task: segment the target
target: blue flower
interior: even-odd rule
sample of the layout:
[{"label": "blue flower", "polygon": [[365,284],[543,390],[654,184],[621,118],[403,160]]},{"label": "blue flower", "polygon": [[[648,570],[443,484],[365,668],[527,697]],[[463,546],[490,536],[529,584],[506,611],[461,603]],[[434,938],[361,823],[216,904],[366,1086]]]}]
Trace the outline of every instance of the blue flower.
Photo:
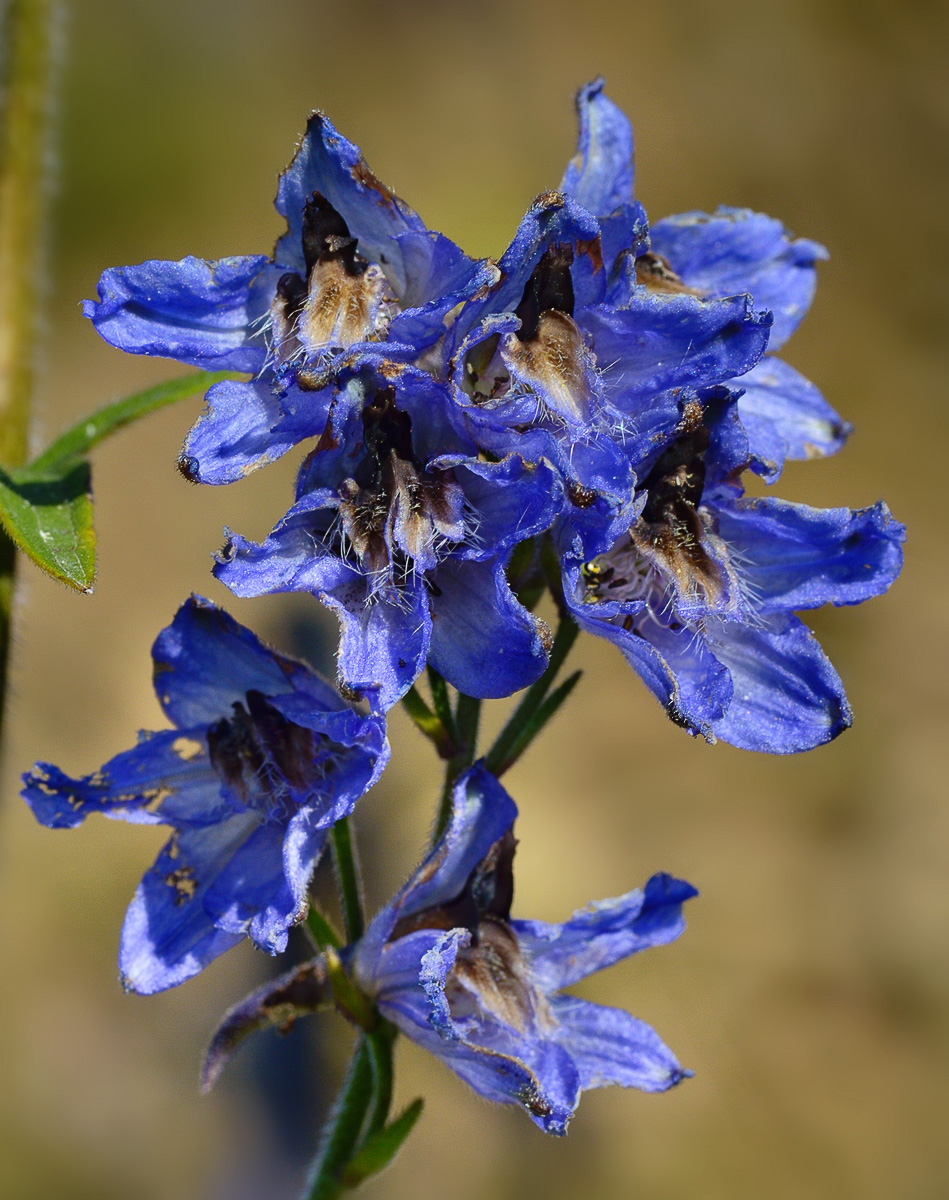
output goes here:
[{"label": "blue flower", "polygon": [[537,1125],[546,1132],[562,1136],[584,1089],[614,1084],[655,1092],[669,1089],[688,1074],[650,1027],[623,1011],[598,1005],[567,994],[563,989],[635,952],[675,940],[684,928],[680,906],[697,892],[690,885],[662,873],[652,877],[644,889],[589,905],[562,924],[512,919],[515,804],[494,777],[479,764],[461,776],[454,790],[452,818],[440,842],[398,896],[377,915],[352,953],[351,966],[356,983],[375,999],[380,1012],[408,1036],[434,1053],[481,1095],[491,1100],[524,1106]]},{"label": "blue flower", "polygon": [[341,628],[338,674],[351,693],[377,687],[380,704],[387,709],[408,690],[428,661],[457,689],[477,697],[504,697],[532,683],[546,667],[550,631],[515,599],[504,573],[513,545],[549,528],[562,509],[563,493],[559,475],[544,461],[529,465],[517,454],[486,462],[467,435],[447,388],[423,371],[362,353],[350,367],[338,368],[339,391],[323,435],[301,471],[295,504],[260,545],[230,533],[214,574],[240,597],[287,591],[310,591],[337,613]]},{"label": "blue flower", "polygon": [[308,884],[331,825],[346,815],[381,773],[389,754],[383,717],[357,713],[305,666],[271,651],[212,603],[194,596],[180,608],[172,624],[159,635],[153,649],[155,690],[164,711],[176,728],[140,736],[139,744],[83,779],[72,779],[50,764],[38,763],[24,778],[23,794],[39,822],[53,828],[73,828],[94,812],[135,823],[170,825],[174,832],[138,888],[127,913],[121,937],[120,968],[126,988],[149,994],[182,983],[246,936],[272,955],[286,948],[288,929],[306,914]]},{"label": "blue flower", "polygon": [[656,294],[725,299],[743,294],[752,296],[755,308],[773,313],[768,356],[759,363],[735,372],[735,379],[706,379],[745,390],[738,407],[749,437],[753,469],[771,481],[777,478],[786,458],[800,459],[832,454],[842,446],[850,430],[809,381],[773,355],[791,335],[808,310],[816,285],[816,263],[828,256],[823,246],[806,239],[793,240],[780,222],[749,210],[723,207],[712,215],[694,211],[661,220],[646,231],[633,201],[633,136],[626,116],[604,95],[602,79],[581,89],[577,98],[580,127],[578,151],[565,172],[560,189],[598,216],[614,256],[617,246],[634,257],[636,276],[643,287]]},{"label": "blue flower", "polygon": [[581,538],[564,533],[563,585],[566,604],[582,628],[612,640],[664,705],[673,720],[713,742],[717,737],[743,748],[781,754],[804,750],[830,740],[850,724],[851,716],[841,681],[811,633],[793,613],[825,604],[852,605],[885,591],[900,572],[905,531],[882,502],[866,509],[816,509],[775,499],[745,497],[738,478],[752,456],[734,396],[722,388],[683,397],[683,415],[676,435],[645,464],[637,491],[635,519],[606,552],[585,561]]},{"label": "blue flower", "polygon": [[647,235],[642,208],[629,203],[610,227],[562,192],[551,192],[536,199],[500,262],[500,281],[462,307],[442,346],[458,403],[479,446],[495,455],[515,452],[532,459],[546,457],[564,474],[571,500],[582,510],[599,500],[616,509],[629,497],[637,460],[652,450],[656,437],[670,434],[678,418],[677,393],[684,387],[717,384],[746,371],[759,361],[767,345],[771,316],[754,311],[750,297],[705,298],[683,292],[674,294],[645,287],[636,274],[629,239],[636,245]]},{"label": "blue flower", "polygon": [[155,261],[105,271],[99,283],[99,302],[86,302],[84,310],[106,342],[129,352],[162,356],[210,370],[229,369],[254,374],[254,381],[217,383],[207,394],[208,408],[188,438],[180,464],[187,477],[207,483],[227,483],[282,454],[302,438],[320,435],[333,395],[332,366],[340,354],[360,344],[386,342],[390,356],[411,362],[445,334],[445,314],[498,276],[493,263],[471,261],[447,237],[426,228],[419,216],[375,177],[354,145],[341,136],[322,113],[312,115],[297,153],[279,182],[275,208],[288,224],[272,256],[232,257],[209,262],[189,256],[179,262]]}]

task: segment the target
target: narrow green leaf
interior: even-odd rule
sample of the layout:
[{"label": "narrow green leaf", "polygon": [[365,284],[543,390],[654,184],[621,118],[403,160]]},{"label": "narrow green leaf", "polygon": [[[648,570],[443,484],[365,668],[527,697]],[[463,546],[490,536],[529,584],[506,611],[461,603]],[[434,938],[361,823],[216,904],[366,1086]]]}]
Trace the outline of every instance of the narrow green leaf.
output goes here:
[{"label": "narrow green leaf", "polygon": [[347,1189],[355,1188],[371,1176],[379,1173],[390,1164],[410,1134],[423,1110],[424,1102],[422,1098],[417,1098],[402,1113],[383,1129],[367,1139],[342,1173],[342,1182]]},{"label": "narrow green leaf", "polygon": [[333,948],[338,950],[342,945],[342,940],[332,924],[316,905],[311,903],[306,918],[306,925],[316,944],[319,949]]},{"label": "narrow green leaf", "polygon": [[523,726],[502,757],[498,757],[493,751],[485,758],[485,765],[499,778],[514,764],[553,717],[568,697],[580,679],[582,671],[578,670],[571,675],[543,701]]},{"label": "narrow green leaf", "polygon": [[60,473],[52,472],[45,474],[29,467],[9,472],[0,469],[0,517],[4,528],[16,545],[42,569],[58,580],[84,593],[92,592],[95,572],[95,539],[89,463],[79,460]]},{"label": "narrow green leaf", "polygon": [[363,1037],[358,1043],[345,1080],[324,1128],[316,1158],[312,1166],[303,1194],[306,1200],[333,1200],[344,1190],[339,1177],[341,1171],[350,1161],[364,1123],[372,1095],[372,1070],[366,1042]]},{"label": "narrow green leaf", "polygon": [[440,757],[448,760],[458,753],[458,749],[438,715],[431,710],[414,685],[406,695],[402,697],[402,705],[420,732],[432,741]]},{"label": "narrow green leaf", "polygon": [[63,433],[31,462],[30,468],[34,470],[54,470],[83,456],[97,444],[119,429],[141,417],[206,390],[216,383],[243,377],[231,372],[212,372],[198,371],[154,386],[111,403],[98,410]]}]

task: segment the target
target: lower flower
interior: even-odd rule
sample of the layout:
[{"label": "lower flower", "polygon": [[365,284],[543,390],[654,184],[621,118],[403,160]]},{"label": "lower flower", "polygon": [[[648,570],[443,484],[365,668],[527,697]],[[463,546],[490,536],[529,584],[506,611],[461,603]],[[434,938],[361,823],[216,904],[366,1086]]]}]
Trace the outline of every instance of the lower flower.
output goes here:
[{"label": "lower flower", "polygon": [[590,905],[562,924],[512,919],[515,804],[495,778],[480,764],[464,773],[454,789],[452,819],[439,843],[396,899],[380,912],[351,953],[350,966],[357,984],[374,999],[380,1012],[408,1036],[434,1053],[482,1096],[498,1102],[522,1105],[540,1129],[559,1136],[565,1133],[583,1090],[613,1084],[654,1092],[668,1089],[688,1075],[651,1027],[624,1012],[570,996],[562,989],[638,951],[675,940],[684,928],[680,907],[697,892],[690,885],[662,873],[652,877],[644,889]]}]

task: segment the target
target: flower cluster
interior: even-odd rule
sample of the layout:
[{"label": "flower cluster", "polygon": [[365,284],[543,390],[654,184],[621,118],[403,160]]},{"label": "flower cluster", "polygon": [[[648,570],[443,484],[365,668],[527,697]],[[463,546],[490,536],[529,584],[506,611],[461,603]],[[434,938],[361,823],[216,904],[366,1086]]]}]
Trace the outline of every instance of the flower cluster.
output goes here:
[{"label": "flower cluster", "polygon": [[[149,993],[181,983],[243,937],[276,954],[308,911],[310,881],[323,848],[387,764],[386,712],[402,699],[450,764],[441,834],[427,860],[370,924],[237,1006],[212,1048],[211,1076],[242,1031],[312,1010],[330,987],[338,1005],[368,1032],[380,1018],[433,1051],[484,1097],[523,1105],[544,1131],[563,1133],[583,1090],[612,1082],[656,1092],[687,1075],[652,1029],[626,1014],[575,998],[562,989],[623,957],[678,937],[691,885],[657,874],[641,890],[587,907],[561,926],[512,919],[515,805],[496,778],[570,691],[542,700],[576,628],[611,640],[680,727],[705,739],[776,754],[803,751],[834,738],[852,720],[842,683],[797,611],[859,602],[886,590],[900,570],[903,530],[883,505],[821,510],[745,492],[748,471],[774,483],[787,460],[834,454],[849,430],[811,384],[775,355],[808,309],[823,248],[746,209],[684,214],[651,225],[633,193],[633,131],[597,81],[579,92],[580,142],[558,188],[535,199],[499,262],[473,260],[393,194],[322,114],[315,114],[278,188],[276,207],[288,226],[271,256],[147,263],[106,271],[85,311],[102,337],[120,349],[251,376],[214,384],[178,462],[191,482],[228,484],[306,443],[293,502],[261,544],[229,531],[213,572],[237,597],[308,591],[339,617],[338,687],[264,645],[209,602],[192,597],[154,644],[155,692],[174,729],[154,734],[81,780],[41,763],[24,778],[24,795],[39,821],[72,828],[90,814],[172,826],[172,836],[135,894],[122,931],[120,966],[126,987]],[[464,704],[509,696],[542,680],[521,728],[481,763],[460,729]],[[533,609],[548,589],[561,621],[557,639]],[[433,681],[431,710],[414,688],[426,666]],[[453,716],[445,683],[460,694]]]},{"label": "flower cluster", "polygon": [[239,597],[287,590],[310,592],[335,610],[340,622],[339,676],[351,694],[375,687],[386,709],[406,693],[428,661],[466,695],[503,697],[533,682],[544,670],[550,641],[544,625],[518,598],[507,570],[515,546],[542,541],[559,561],[563,602],[582,628],[612,640],[676,722],[694,734],[776,754],[804,750],[835,737],[852,719],[841,681],[795,610],[860,601],[887,589],[900,569],[903,531],[882,503],[863,510],[821,510],[743,494],[744,471],[775,481],[786,459],[832,454],[849,430],[808,381],[775,356],[808,309],[823,248],[748,210],[688,213],[651,224],[634,196],[631,126],[596,81],[578,94],[581,137],[558,190],[537,197],[498,264],[473,261],[385,187],[323,115],[313,115],[297,154],[280,181],[276,206],[288,225],[272,256],[156,263],[107,271],[87,312],[103,338],[125,350],[254,373],[251,381],[217,383],[179,461],[188,479],[227,483],[309,439],[293,505],[261,545],[230,534],[215,572]]}]

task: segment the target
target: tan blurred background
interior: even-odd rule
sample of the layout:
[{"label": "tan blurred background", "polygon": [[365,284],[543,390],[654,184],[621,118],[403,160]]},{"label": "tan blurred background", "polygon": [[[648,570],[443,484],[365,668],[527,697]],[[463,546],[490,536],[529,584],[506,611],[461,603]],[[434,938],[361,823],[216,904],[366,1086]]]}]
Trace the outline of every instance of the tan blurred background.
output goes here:
[{"label": "tan blurred background", "polygon": [[[561,0],[372,2],[84,0],[69,6],[62,78],[58,194],[40,422],[48,437],[98,403],[171,374],[170,365],[125,357],[100,343],[77,309],[104,267],[152,258],[267,251],[279,229],[271,197],[310,107],[322,106],[387,182],[472,253],[499,254],[533,194],[555,185],[574,144],[573,89],[601,71],[637,128],[639,193],[652,216],[725,203],[757,207],[831,248],[812,314],[786,352],[857,428],[840,459],[789,468],[779,494],[811,503],[870,504],[882,494],[911,529],[905,574],[890,596],[857,609],[821,612],[812,621],[847,683],[857,723],[837,744],[789,761],[697,745],[672,726],[607,644],[587,641],[577,656],[588,672],[567,715],[507,780],[521,807],[517,914],[558,920],[591,898],[623,892],[663,867],[700,886],[684,939],[590,980],[583,994],[628,1008],[653,1023],[697,1077],[663,1097],[613,1091],[588,1094],[566,1142],[544,1139],[517,1110],[490,1108],[412,1046],[400,1045],[398,1101],[426,1094],[429,1110],[401,1159],[366,1197],[701,1200],[939,1200],[949,1194],[949,1139],[945,1138],[949,984],[946,773],[945,294],[949,92],[945,72],[947,5],[891,0],[669,0],[665,5]],[[78,597],[23,567],[0,823],[0,1195],[16,1200],[281,1200],[289,1195],[344,1056],[349,1033],[333,1015],[245,1050],[212,1098],[196,1094],[198,1055],[219,1013],[273,966],[245,944],[182,989],[150,1000],[122,995],[114,962],[124,906],[162,839],[156,831],[97,820],[70,835],[38,828],[17,796],[17,774],[39,756],[84,773],[129,744],[137,727],[161,727],[149,682],[149,643],[191,588],[204,591],[286,648],[321,650],[307,624],[319,607],[301,600],[232,601],[207,573],[224,524],[260,537],[289,502],[290,463],[223,490],[189,488],[173,469],[176,453],[198,399],[121,434],[94,458],[101,562],[95,597]],[[395,713],[395,758],[377,792],[361,805],[373,907],[400,883],[422,848],[436,783],[433,755]]]}]

